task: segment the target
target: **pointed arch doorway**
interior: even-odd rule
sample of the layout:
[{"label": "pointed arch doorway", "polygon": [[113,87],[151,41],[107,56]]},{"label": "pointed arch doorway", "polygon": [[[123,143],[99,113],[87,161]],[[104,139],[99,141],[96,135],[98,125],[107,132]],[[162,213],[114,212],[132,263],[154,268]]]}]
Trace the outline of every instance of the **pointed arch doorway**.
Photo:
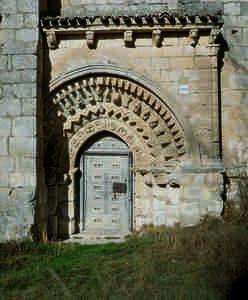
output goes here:
[{"label": "pointed arch doorway", "polygon": [[80,170],[82,175],[80,181],[80,231],[92,235],[103,235],[107,236],[122,235],[128,234],[132,229],[132,174],[131,170],[132,160],[132,156],[127,145],[115,135],[108,133],[102,133],[88,142],[81,155],[80,160]]}]

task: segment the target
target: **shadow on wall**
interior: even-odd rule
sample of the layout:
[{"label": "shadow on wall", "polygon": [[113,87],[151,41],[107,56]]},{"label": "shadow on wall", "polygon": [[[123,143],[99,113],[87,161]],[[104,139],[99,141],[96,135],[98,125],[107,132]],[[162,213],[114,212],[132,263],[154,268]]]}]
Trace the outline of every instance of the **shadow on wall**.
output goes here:
[{"label": "shadow on wall", "polygon": [[52,16],[56,16],[61,15],[61,1],[63,0],[51,0],[53,1],[45,0],[39,0],[40,6],[40,12],[41,16],[48,16],[46,15]]},{"label": "shadow on wall", "polygon": [[248,289],[248,276],[247,274],[239,277],[237,280],[233,282],[232,286],[230,288],[230,292],[227,299],[230,300],[243,300],[247,299]]}]

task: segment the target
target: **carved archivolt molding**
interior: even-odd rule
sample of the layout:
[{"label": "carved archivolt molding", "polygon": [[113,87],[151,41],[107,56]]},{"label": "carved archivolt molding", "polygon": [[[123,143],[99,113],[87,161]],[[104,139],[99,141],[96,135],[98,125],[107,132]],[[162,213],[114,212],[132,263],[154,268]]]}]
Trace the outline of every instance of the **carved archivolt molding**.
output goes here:
[{"label": "carved archivolt molding", "polygon": [[94,120],[78,130],[69,141],[70,170],[76,166],[76,162],[77,156],[79,152],[82,147],[88,140],[90,138],[99,132],[106,131],[110,132],[120,137],[128,146],[131,152],[133,153],[136,164],[140,166],[146,167],[152,164],[155,160],[151,153],[151,150],[147,146],[143,144],[142,140],[135,134],[131,128],[130,128],[124,123],[120,121],[107,118],[102,119]]},{"label": "carved archivolt molding", "polygon": [[[91,76],[86,78],[84,77],[66,85],[53,96],[53,101],[57,106],[57,114],[64,119],[64,134],[70,139],[75,141],[75,135],[80,132],[85,128],[92,128],[95,126],[99,132],[104,128],[97,126],[96,120],[110,120],[117,121],[132,132],[131,136],[135,137],[139,142],[140,148],[149,156],[154,160],[161,163],[167,163],[171,161],[178,162],[185,153],[185,145],[184,132],[176,118],[170,109],[161,100],[148,90],[141,86],[129,80],[120,77],[102,76]],[[97,133],[96,128],[93,133]],[[79,140],[83,137],[77,137]]]}]

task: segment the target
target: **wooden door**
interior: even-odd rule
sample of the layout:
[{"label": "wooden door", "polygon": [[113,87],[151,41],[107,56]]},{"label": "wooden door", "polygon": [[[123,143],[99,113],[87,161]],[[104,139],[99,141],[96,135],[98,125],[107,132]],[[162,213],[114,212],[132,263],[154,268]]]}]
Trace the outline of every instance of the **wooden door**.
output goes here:
[{"label": "wooden door", "polygon": [[123,235],[129,233],[131,225],[131,186],[130,157],[128,149],[125,143],[117,138],[111,136],[107,136],[100,139],[91,145],[83,154],[81,162],[81,168],[83,169],[82,196],[82,202],[83,230],[88,233],[110,235]]}]

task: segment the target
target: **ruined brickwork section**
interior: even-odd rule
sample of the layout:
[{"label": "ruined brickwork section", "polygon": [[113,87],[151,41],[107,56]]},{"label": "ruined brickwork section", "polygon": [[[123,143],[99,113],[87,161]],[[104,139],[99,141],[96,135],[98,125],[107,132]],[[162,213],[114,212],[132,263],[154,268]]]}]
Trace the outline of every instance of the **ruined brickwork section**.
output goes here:
[{"label": "ruined brickwork section", "polygon": [[30,228],[34,221],[32,203],[35,197],[36,181],[36,127],[37,75],[37,55],[38,33],[38,8],[37,1],[31,0],[0,0],[0,7],[1,20],[0,27],[0,171],[0,241],[10,239],[18,239],[30,236]]}]

